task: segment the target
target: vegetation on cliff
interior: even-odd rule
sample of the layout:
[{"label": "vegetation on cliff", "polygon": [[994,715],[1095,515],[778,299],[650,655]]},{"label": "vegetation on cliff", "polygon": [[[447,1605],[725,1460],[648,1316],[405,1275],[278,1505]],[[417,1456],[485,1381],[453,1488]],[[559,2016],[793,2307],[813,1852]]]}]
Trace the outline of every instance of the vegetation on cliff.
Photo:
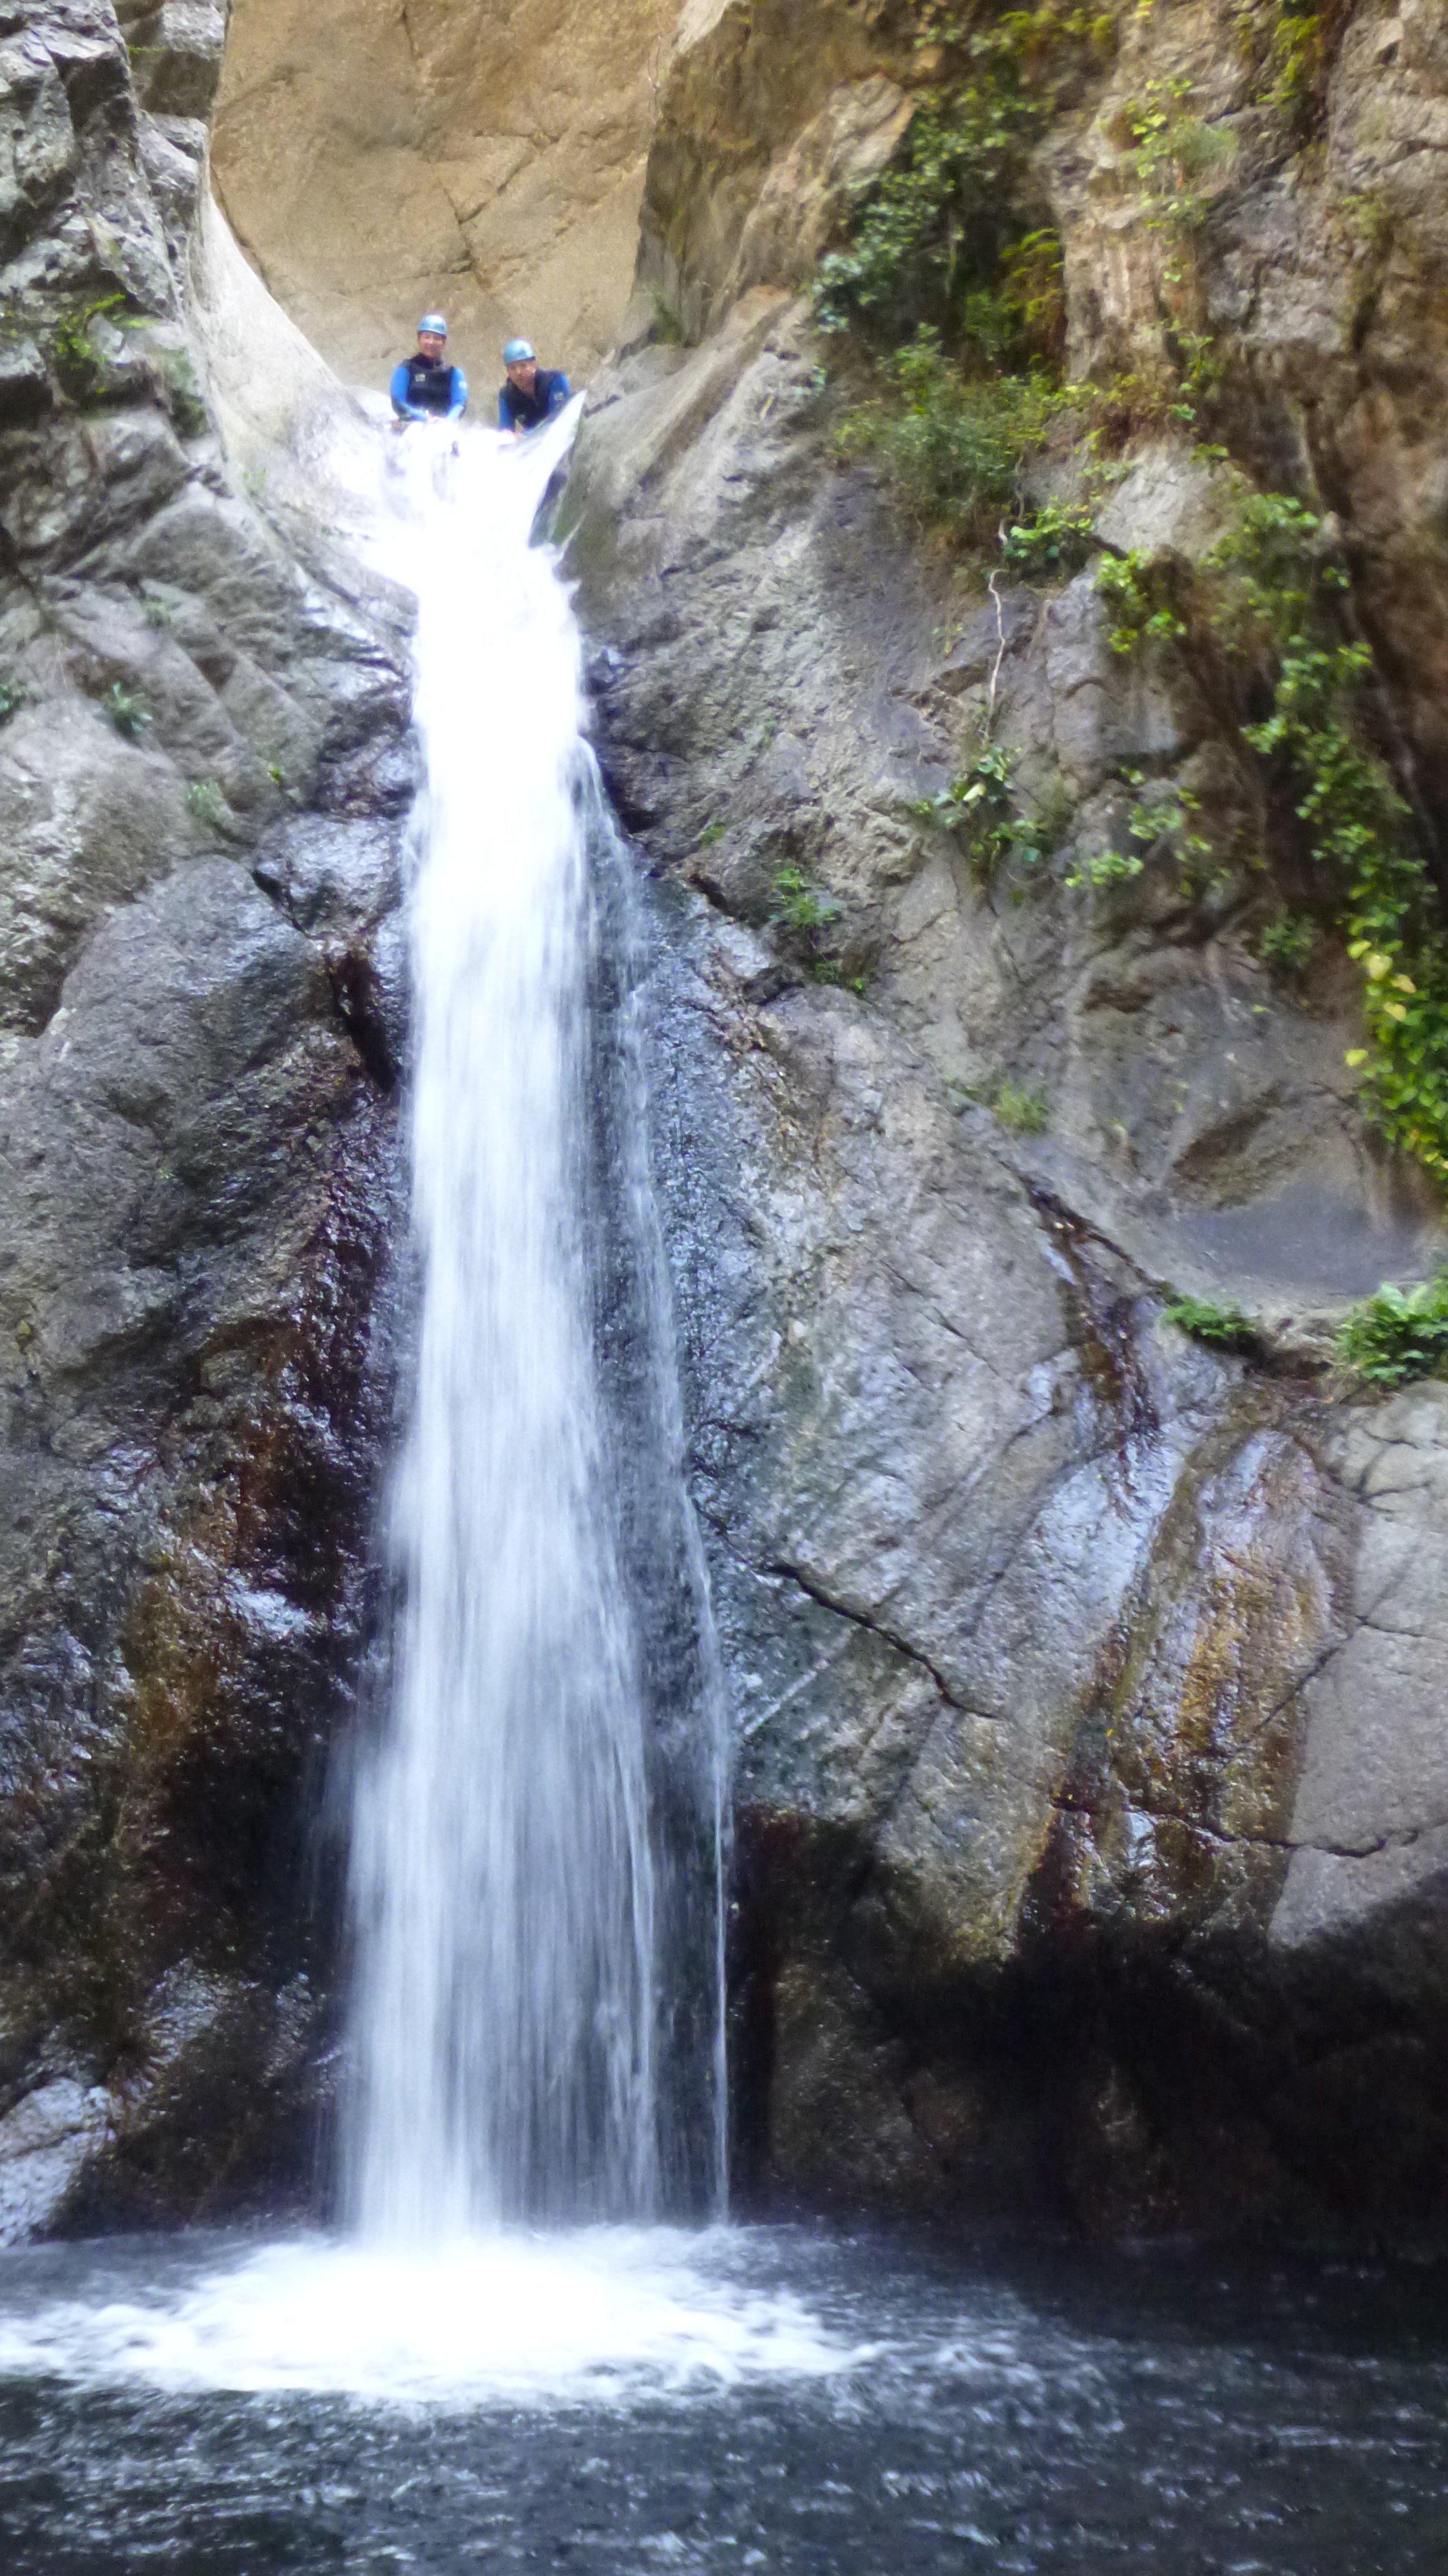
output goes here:
[{"label": "vegetation on cliff", "polygon": [[[1117,653],[1173,653],[1214,716],[1263,821],[1257,846],[1216,848],[1185,783],[1125,776],[1131,810],[1116,846],[1073,855],[1063,883],[1096,889],[1173,862],[1186,889],[1227,888],[1265,870],[1309,908],[1279,907],[1261,928],[1258,954],[1281,974],[1299,974],[1316,944],[1316,915],[1361,968],[1365,1044],[1348,1051],[1367,1116],[1389,1143],[1448,1180],[1448,945],[1423,817],[1397,772],[1383,689],[1358,607],[1348,550],[1314,488],[1262,488],[1260,431],[1230,331],[1213,321],[1208,284],[1210,219],[1239,156],[1238,132],[1203,115],[1191,75],[1168,67],[1108,109],[1100,107],[1122,17],[1049,0],[1037,8],[982,12],[918,0],[921,99],[894,166],[855,197],[844,243],[821,264],[814,292],[821,329],[854,344],[854,390],[839,433],[846,452],[870,452],[883,466],[910,521],[979,565],[1045,584],[1074,574],[1092,554]],[[1156,243],[1154,339],[1123,363],[1069,378],[1062,238],[1054,223],[1043,141],[1082,108],[1110,124],[1117,176]],[[1094,532],[1116,454],[1142,431],[1217,444],[1198,451],[1236,486],[1231,527],[1195,568],[1171,553],[1106,547]],[[1235,37],[1279,156],[1311,149],[1347,7],[1288,8],[1273,0],[1242,0]],[[1043,836],[1009,784],[1009,764],[989,743],[984,756],[931,810],[967,841],[977,874],[1042,856]]]}]

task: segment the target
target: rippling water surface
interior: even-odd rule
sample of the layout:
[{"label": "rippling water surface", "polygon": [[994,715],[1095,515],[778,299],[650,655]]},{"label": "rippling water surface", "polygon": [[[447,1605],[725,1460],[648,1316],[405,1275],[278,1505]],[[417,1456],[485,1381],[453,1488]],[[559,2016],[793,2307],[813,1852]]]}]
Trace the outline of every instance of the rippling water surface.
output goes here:
[{"label": "rippling water surface", "polygon": [[570,2569],[592,2576],[757,2568],[773,2576],[913,2576],[923,2570],[1159,2570],[1162,2576],[1396,2576],[1448,2569],[1448,2317],[1442,2278],[1147,2258],[1109,2263],[1060,2252],[970,2257],[883,2240],[751,2229],[698,2236],[634,2230],[475,2242],[414,2259],[309,2240],[281,2246],[220,2237],[33,2250],[0,2258],[0,2561],[9,2576],[117,2576],[155,2567],[189,2576],[309,2576],[312,2570]]}]

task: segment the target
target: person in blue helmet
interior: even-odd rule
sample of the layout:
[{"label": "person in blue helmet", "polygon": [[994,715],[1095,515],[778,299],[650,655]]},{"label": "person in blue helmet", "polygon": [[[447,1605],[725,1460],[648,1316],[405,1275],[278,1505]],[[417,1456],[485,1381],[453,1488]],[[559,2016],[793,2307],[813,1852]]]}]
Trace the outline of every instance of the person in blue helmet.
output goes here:
[{"label": "person in blue helmet", "polygon": [[437,418],[460,419],[468,401],[468,386],[463,370],[447,361],[447,323],[440,313],[425,314],[418,326],[418,346],[415,355],[399,364],[392,377],[390,391],[394,413],[399,423]]},{"label": "person in blue helmet", "polygon": [[571,390],[567,376],[560,371],[540,368],[532,345],[524,338],[511,339],[503,351],[506,379],[499,396],[499,426],[520,436],[536,428],[555,415],[570,399]]}]

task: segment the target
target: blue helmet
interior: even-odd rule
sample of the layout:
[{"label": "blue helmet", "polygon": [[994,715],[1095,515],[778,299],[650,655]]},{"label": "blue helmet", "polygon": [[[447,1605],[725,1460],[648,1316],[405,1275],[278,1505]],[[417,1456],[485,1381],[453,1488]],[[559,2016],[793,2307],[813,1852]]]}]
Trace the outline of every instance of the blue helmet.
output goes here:
[{"label": "blue helmet", "polygon": [[516,338],[509,341],[502,352],[505,366],[536,362],[536,354],[530,342],[524,338]]},{"label": "blue helmet", "polygon": [[447,338],[448,330],[446,319],[440,313],[426,313],[420,320],[418,326],[418,336],[431,335]]}]

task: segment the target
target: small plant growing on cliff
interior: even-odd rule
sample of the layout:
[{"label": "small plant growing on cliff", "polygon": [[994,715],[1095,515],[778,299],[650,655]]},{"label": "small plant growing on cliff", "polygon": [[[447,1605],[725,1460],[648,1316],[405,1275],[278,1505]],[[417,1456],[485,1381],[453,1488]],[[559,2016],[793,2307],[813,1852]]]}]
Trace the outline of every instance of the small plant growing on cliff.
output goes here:
[{"label": "small plant growing on cliff", "polygon": [[1043,1091],[1033,1086],[1017,1084],[1004,1078],[997,1087],[989,1104],[998,1121],[1008,1132],[1023,1135],[1036,1135],[1044,1132],[1049,1122],[1049,1104]]},{"label": "small plant growing on cliff", "polygon": [[843,453],[873,453],[885,466],[909,518],[922,529],[938,528],[961,544],[983,546],[992,540],[1003,513],[1020,508],[1022,468],[1041,449],[1052,424],[1071,397],[1058,390],[1044,372],[1000,376],[972,376],[945,356],[937,329],[923,324],[912,342],[880,365],[881,395],[857,407],[843,422],[839,437]]},{"label": "small plant growing on cliff", "polygon": [[1297,981],[1303,975],[1317,943],[1317,929],[1310,917],[1283,907],[1262,929],[1257,940],[1257,953],[1262,963],[1273,973],[1285,981]]},{"label": "small plant growing on cliff", "polygon": [[1138,877],[1149,862],[1175,861],[1182,890],[1190,895],[1217,889],[1227,878],[1210,841],[1195,826],[1200,800],[1177,781],[1149,779],[1137,768],[1123,771],[1123,782],[1135,792],[1123,836],[1132,846],[1126,849],[1111,847],[1078,855],[1064,881],[1069,888],[1099,888]]},{"label": "small plant growing on cliff", "polygon": [[226,832],[235,819],[219,783],[212,779],[191,782],[186,791],[186,807],[194,819],[208,830]]},{"label": "small plant growing on cliff", "polygon": [[9,721],[24,703],[24,693],[19,683],[7,674],[0,674],[0,726]]},{"label": "small plant growing on cliff", "polygon": [[798,869],[789,868],[779,871],[774,880],[774,902],[770,916],[772,923],[794,932],[815,932],[839,917],[841,907],[838,902],[813,884]]},{"label": "small plant growing on cliff", "polygon": [[1096,587],[1112,619],[1110,641],[1113,652],[1124,655],[1136,652],[1149,642],[1172,643],[1184,640],[1189,630],[1178,606],[1179,570],[1174,558],[1132,551],[1104,556],[1095,573]]},{"label": "small plant growing on cliff", "polygon": [[1121,122],[1128,145],[1123,165],[1147,199],[1147,222],[1155,229],[1179,232],[1196,230],[1205,219],[1211,200],[1202,183],[1229,166],[1235,155],[1235,140],[1205,123],[1189,106],[1194,86],[1189,76],[1177,75],[1150,82],[1141,98],[1127,102],[1121,111]]},{"label": "small plant growing on cliff", "polygon": [[125,740],[137,741],[154,719],[142,695],[129,692],[118,681],[113,683],[101,704],[115,729]]},{"label": "small plant growing on cliff", "polygon": [[1375,1383],[1390,1386],[1448,1371],[1448,1274],[1445,1270],[1430,1281],[1408,1291],[1388,1283],[1349,1315],[1338,1338],[1339,1357],[1361,1376]]},{"label": "small plant growing on cliff", "polygon": [[936,824],[958,839],[966,850],[972,873],[987,883],[1016,846],[1016,819],[1010,784],[1013,762],[1009,751],[987,746],[964,773],[936,795],[915,801],[911,809],[918,819]]},{"label": "small plant growing on cliff", "polygon": [[1007,566],[1028,581],[1054,580],[1076,572],[1088,559],[1097,546],[1092,512],[1083,506],[1051,500],[1025,519],[1004,528],[999,542]]},{"label": "small plant growing on cliff", "polygon": [[1064,885],[1073,890],[1088,889],[1097,890],[1134,879],[1142,874],[1145,862],[1140,852],[1122,852],[1111,846],[1097,851],[1078,854],[1064,878]]},{"label": "small plant growing on cliff", "polygon": [[1238,1308],[1181,1295],[1172,1299],[1162,1310],[1162,1320],[1189,1336],[1213,1348],[1240,1355],[1250,1355],[1259,1349],[1258,1335],[1249,1318]]},{"label": "small plant growing on cliff", "polygon": [[1069,804],[1059,795],[1021,802],[1014,788],[1015,754],[1002,746],[986,744],[963,774],[936,795],[914,801],[909,809],[916,818],[949,832],[962,849],[972,873],[981,884],[990,884],[1008,862],[1033,867],[1049,856],[1069,821]]}]

